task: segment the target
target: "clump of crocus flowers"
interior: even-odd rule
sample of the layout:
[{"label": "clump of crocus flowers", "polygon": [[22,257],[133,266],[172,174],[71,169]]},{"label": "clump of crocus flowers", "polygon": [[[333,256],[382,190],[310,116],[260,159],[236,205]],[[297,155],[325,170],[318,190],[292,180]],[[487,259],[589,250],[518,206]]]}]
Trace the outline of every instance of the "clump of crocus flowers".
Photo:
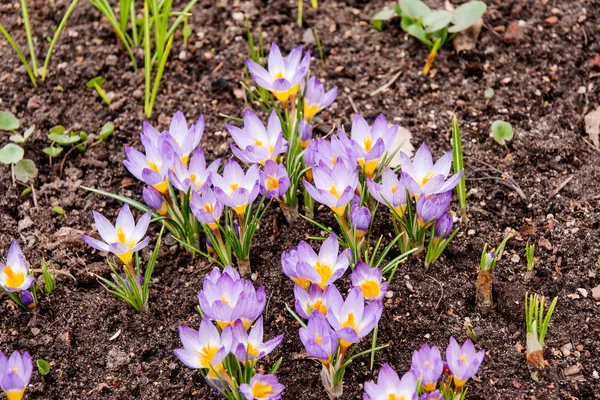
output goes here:
[{"label": "clump of crocus flowers", "polygon": [[377,347],[354,355],[354,348],[366,337],[372,333],[381,318],[383,307],[381,300],[387,289],[387,283],[382,281],[381,271],[366,264],[359,264],[351,276],[352,286],[345,299],[334,284],[336,280],[342,277],[350,265],[351,252],[348,248],[340,252],[337,236],[333,234],[322,243],[318,255],[307,242],[300,242],[298,246],[282,254],[282,263],[283,271],[295,284],[295,317],[302,325],[299,332],[300,338],[309,356],[319,361],[322,365],[321,377],[324,387],[330,398],[339,398],[343,391],[343,377],[346,368],[352,360],[361,355],[376,351]]},{"label": "clump of crocus flowers", "polygon": [[202,318],[198,331],[183,325],[179,326],[179,336],[184,348],[174,350],[176,356],[188,367],[200,370],[210,387],[228,400],[279,400],[284,389],[283,385],[279,383],[275,375],[280,363],[281,359],[275,363],[268,374],[258,373],[256,363],[272,352],[282,342],[283,334],[264,342],[262,314],[266,304],[264,288],[255,289],[251,282],[240,277],[239,273],[229,265],[222,272],[216,268],[205,277],[203,287],[198,296]]},{"label": "clump of crocus flowers", "polygon": [[452,336],[446,351],[446,361],[443,360],[439,349],[435,346],[424,345],[417,351],[413,352],[411,369],[400,378],[397,374],[387,363],[381,367],[376,383],[370,382],[364,382],[364,400],[373,400],[403,399],[412,400],[451,400],[464,399],[467,381],[478,372],[485,355],[485,350],[477,351],[472,342],[468,339],[461,347]]},{"label": "clump of crocus flowers", "polygon": [[9,358],[4,353],[0,352],[0,385],[8,400],[21,400],[32,376],[32,359],[28,352],[25,352],[21,355],[18,351],[14,351]]}]

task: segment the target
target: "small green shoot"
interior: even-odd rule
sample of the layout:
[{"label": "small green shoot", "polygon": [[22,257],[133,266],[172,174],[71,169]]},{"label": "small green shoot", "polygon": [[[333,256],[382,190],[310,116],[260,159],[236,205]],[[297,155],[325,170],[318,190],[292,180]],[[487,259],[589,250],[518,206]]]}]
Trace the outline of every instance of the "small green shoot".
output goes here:
[{"label": "small green shoot", "polygon": [[14,143],[20,144],[24,144],[29,138],[33,133],[35,129],[35,125],[29,128],[22,134],[14,134],[9,137],[9,140]]},{"label": "small green shoot", "polygon": [[31,180],[38,176],[38,170],[33,160],[27,159],[21,159],[15,164],[14,169],[14,175],[16,180],[26,184]]},{"label": "small green shoot", "polygon": [[544,313],[545,308],[544,306],[545,298],[536,294],[531,294],[526,293],[524,305],[526,318],[527,340],[527,360],[538,369],[544,369],[543,349],[545,336],[546,336],[550,321],[558,300],[558,296],[554,298],[546,313]]},{"label": "small green shoot", "polygon": [[526,246],[526,250],[527,268],[528,271],[532,271],[534,267],[534,256],[535,246],[534,244],[530,245],[527,242]]},{"label": "small green shoot", "polygon": [[182,31],[183,40],[184,46],[188,46],[188,40],[192,33],[192,29],[189,25],[188,19],[189,21],[189,16],[186,15],[184,18],[184,25]]},{"label": "small green shoot", "polygon": [[54,213],[58,215],[65,215],[65,210],[60,206],[54,206],[53,209]]},{"label": "small green shoot", "polygon": [[52,293],[56,288],[56,273],[54,265],[52,269],[52,274],[49,270],[46,260],[42,258],[42,274],[44,279],[44,283],[45,293],[48,295]]},{"label": "small green shoot", "polygon": [[27,187],[22,191],[21,196],[26,196],[32,192],[32,188],[31,187]]},{"label": "small green shoot", "polygon": [[106,81],[106,79],[102,77],[95,77],[86,83],[86,87],[95,89],[98,94],[108,106],[109,105],[111,104],[111,100],[108,97],[106,93],[102,88],[102,86]]},{"label": "small green shoot", "polygon": [[468,220],[466,198],[467,200],[466,183],[462,146],[460,129],[457,117],[455,115],[452,120],[452,150],[454,170],[455,174],[462,171],[462,176],[456,188],[456,192],[460,207],[463,221],[465,224]]},{"label": "small green shoot", "polygon": [[513,134],[513,129],[510,123],[501,120],[497,120],[492,123],[491,130],[492,136],[497,143],[505,147],[508,153],[510,153],[507,146],[507,141],[509,141],[513,138],[514,132]]},{"label": "small green shoot", "polygon": [[494,89],[490,88],[488,88],[484,91],[484,95],[486,99],[486,104],[490,103],[489,102],[493,97],[495,93]]},{"label": "small green shoot", "polygon": [[485,244],[482,252],[480,264],[480,271],[490,270],[494,270],[497,263],[500,257],[507,242],[513,235],[509,234],[503,240],[498,247],[488,252],[488,243]]},{"label": "small green shoot", "polygon": [[318,48],[320,60],[321,60],[321,64],[324,68],[325,63],[324,58],[323,48],[321,42],[321,41],[316,28],[313,28],[313,31],[315,38],[316,43]]},{"label": "small green shoot", "polygon": [[48,362],[42,359],[38,359],[36,362],[37,368],[38,368],[38,372],[43,376],[47,376],[50,372],[50,366]]}]

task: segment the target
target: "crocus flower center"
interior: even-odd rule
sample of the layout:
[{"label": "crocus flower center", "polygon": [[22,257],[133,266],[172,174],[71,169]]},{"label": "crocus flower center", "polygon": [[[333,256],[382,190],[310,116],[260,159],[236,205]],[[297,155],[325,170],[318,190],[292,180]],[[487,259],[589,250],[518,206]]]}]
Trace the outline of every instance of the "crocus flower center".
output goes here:
[{"label": "crocus flower center", "polygon": [[353,330],[358,331],[355,320],[355,316],[354,316],[353,312],[349,312],[347,316],[347,317],[346,321],[342,324],[342,328],[351,327]]},{"label": "crocus flower center", "polygon": [[212,360],[218,351],[218,348],[215,346],[211,346],[211,344],[207,344],[207,345],[197,352],[200,360],[200,363],[204,369],[205,368],[209,369],[211,368]]},{"label": "crocus flower center", "polygon": [[207,203],[204,205],[204,209],[207,213],[212,214],[213,212],[213,204],[211,203]]},{"label": "crocus flower center", "polygon": [[380,293],[380,289],[379,284],[377,281],[373,280],[365,280],[360,286],[362,290],[363,294],[364,297],[368,299],[369,298],[378,297]]},{"label": "crocus flower center", "polygon": [[372,140],[369,135],[366,135],[363,141],[364,145],[364,147],[367,152],[371,150],[372,146]]},{"label": "crocus flower center", "polygon": [[334,183],[333,185],[332,183],[331,189],[328,191],[332,194],[337,198],[339,199],[340,197],[340,195],[335,187]]},{"label": "crocus flower center", "polygon": [[326,316],[327,314],[327,308],[325,303],[321,300],[318,300],[312,305],[311,310],[317,310],[322,314]]},{"label": "crocus flower center", "polygon": [[277,72],[275,76],[276,79],[282,79],[283,77],[283,72],[279,71],[281,72]]},{"label": "crocus flower center", "polygon": [[304,108],[304,117],[309,120],[316,114],[318,113],[319,109],[318,104],[310,104],[306,101]]},{"label": "crocus flower center", "polygon": [[326,285],[326,284],[331,277],[333,273],[331,267],[325,264],[321,264],[318,260],[315,265],[315,269],[316,271],[319,275],[321,279],[321,284],[322,286]]},{"label": "crocus flower center", "polygon": [[332,160],[332,164],[335,165],[337,164],[338,159],[337,155],[334,155]]},{"label": "crocus flower center", "polygon": [[147,164],[150,169],[156,172],[160,172],[160,170],[158,166],[153,162],[148,159],[146,160]]},{"label": "crocus flower center", "polygon": [[197,178],[196,174],[190,174],[190,180],[195,183],[196,183],[196,178]]},{"label": "crocus flower center", "polygon": [[12,370],[14,374],[17,374],[18,372],[18,368],[13,368],[13,370]]},{"label": "crocus flower center", "polygon": [[436,175],[432,172],[429,172],[423,177],[420,185],[421,187],[425,185],[425,184],[431,179]]},{"label": "crocus flower center", "polygon": [[239,184],[235,183],[231,184],[230,183],[230,187],[232,191],[236,190],[237,188],[238,190]]},{"label": "crocus flower center", "polygon": [[398,187],[398,184],[394,184],[391,189],[391,193],[395,194],[396,191]]},{"label": "crocus flower center", "polygon": [[323,339],[319,336],[318,332],[316,335],[315,333],[315,340],[317,344],[321,344],[322,340]]},{"label": "crocus flower center", "polygon": [[257,399],[262,399],[266,397],[266,396],[270,396],[274,394],[272,387],[272,385],[263,383],[261,382],[257,382],[253,385],[252,390],[252,395]]},{"label": "crocus flower center", "polygon": [[261,146],[262,148],[263,144],[262,141],[258,140],[260,139],[255,139],[255,145],[257,146]]},{"label": "crocus flower center", "polygon": [[467,354],[465,353],[463,353],[460,359],[466,366],[467,363]]},{"label": "crocus flower center", "polygon": [[247,347],[247,352],[249,356],[257,357],[260,353],[258,348],[249,343]]},{"label": "crocus flower center", "polygon": [[399,398],[395,393],[392,393],[388,395],[388,399],[391,400],[407,400],[407,398],[403,395],[402,394]]},{"label": "crocus flower center", "polygon": [[18,391],[20,390],[10,390],[6,392],[7,400],[20,400],[22,399],[24,394],[24,390]]},{"label": "crocus flower center", "polygon": [[120,225],[118,228],[117,234],[117,238],[118,242],[123,244],[127,244],[127,241],[126,236],[122,227]]},{"label": "crocus flower center", "polygon": [[279,188],[279,182],[277,178],[271,175],[269,175],[267,185],[266,185],[268,190],[271,190]]},{"label": "crocus flower center", "polygon": [[7,265],[4,269],[3,271],[6,275],[6,286],[12,288],[16,288],[22,285],[24,281],[26,275],[22,272],[15,273],[10,266]]}]

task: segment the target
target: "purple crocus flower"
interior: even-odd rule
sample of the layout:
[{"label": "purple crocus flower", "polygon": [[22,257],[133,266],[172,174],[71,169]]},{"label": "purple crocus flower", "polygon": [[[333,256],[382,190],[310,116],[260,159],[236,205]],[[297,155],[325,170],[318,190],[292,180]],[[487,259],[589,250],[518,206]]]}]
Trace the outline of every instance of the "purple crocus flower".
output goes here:
[{"label": "purple crocus flower", "polygon": [[203,115],[200,116],[196,124],[192,124],[189,128],[185,117],[181,111],[177,111],[172,118],[168,132],[159,133],[151,124],[146,121],[143,122],[142,143],[149,141],[157,146],[161,138],[165,139],[183,164],[187,165],[190,154],[198,147],[203,135],[205,124]]},{"label": "purple crocus flower", "polygon": [[452,153],[448,152],[442,156],[434,165],[430,150],[424,142],[417,151],[412,162],[407,155],[402,152],[400,154],[400,160],[402,171],[402,179],[404,184],[417,198],[422,194],[437,194],[450,191],[458,184],[463,172],[462,170],[447,180],[452,164]]},{"label": "purple crocus flower", "polygon": [[200,194],[192,193],[192,198],[190,204],[191,211],[201,223],[207,224],[210,228],[214,230],[218,229],[218,224],[223,212],[224,207],[222,203],[218,201],[213,191],[209,188],[205,187]]},{"label": "purple crocus flower", "polygon": [[312,137],[312,130],[308,122],[304,120],[301,120],[298,124],[298,135],[300,139],[300,144],[302,149],[306,149],[310,142]]},{"label": "purple crocus flower", "polygon": [[226,162],[222,176],[215,172],[211,173],[211,179],[214,186],[214,192],[218,200],[225,205],[233,209],[239,215],[243,215],[248,205],[254,201],[259,193],[259,171],[256,164],[251,165],[245,174],[240,165],[234,159],[230,159]]},{"label": "purple crocus flower", "polygon": [[383,308],[381,301],[375,301],[365,306],[365,300],[360,287],[353,287],[347,297],[345,302],[336,287],[328,292],[327,301],[328,308],[327,319],[340,338],[340,345],[343,352],[353,343],[359,343],[360,339],[370,333],[378,322],[381,316]]},{"label": "purple crocus flower", "polygon": [[472,342],[467,339],[461,348],[458,344],[455,339],[451,336],[449,344],[446,350],[446,358],[449,369],[452,375],[455,386],[458,389],[462,388],[470,378],[478,372],[485,355],[485,349],[477,352]]},{"label": "purple crocus flower", "polygon": [[431,392],[435,390],[438,382],[443,372],[444,364],[439,350],[436,346],[430,347],[425,343],[419,350],[413,352],[411,370],[421,381],[421,383],[427,392]]},{"label": "purple crocus flower", "polygon": [[317,284],[312,284],[307,292],[304,288],[296,284],[294,287],[295,305],[296,312],[303,318],[308,319],[316,312],[318,312],[327,317],[327,293],[335,286],[331,285],[323,291]]},{"label": "purple crocus flower", "polygon": [[29,290],[21,290],[19,293],[19,298],[22,304],[26,307],[30,309],[36,308],[37,304],[32,294]]},{"label": "purple crocus flower", "polygon": [[304,97],[304,111],[303,118],[309,122],[317,113],[331,105],[335,100],[339,89],[335,87],[327,92],[325,92],[324,87],[320,80],[314,76],[313,76],[308,79]]},{"label": "purple crocus flower", "polygon": [[[356,169],[356,161],[351,159],[346,149],[337,136],[336,135],[327,140],[323,138],[319,138],[310,141],[304,152],[303,159],[306,167],[313,167],[317,166],[324,167],[329,171],[338,163],[344,163],[348,170]],[[306,173],[308,181],[313,182],[313,173],[311,168]]]},{"label": "purple crocus flower", "polygon": [[22,356],[18,351],[14,351],[8,359],[1,351],[0,354],[0,385],[8,400],[21,400],[32,376],[32,359],[28,352],[24,352]]},{"label": "purple crocus flower", "polygon": [[420,196],[417,201],[416,208],[417,215],[422,225],[425,225],[430,222],[436,221],[445,214],[451,202],[452,196],[452,191],[444,192],[444,193]]},{"label": "purple crocus flower", "polygon": [[141,138],[146,153],[144,154],[128,146],[124,146],[127,158],[123,163],[128,170],[138,179],[162,193],[168,192],[168,174],[172,167],[176,157],[167,135],[161,135],[154,144],[147,136],[142,135]]},{"label": "purple crocus flower", "polygon": [[214,160],[207,168],[204,154],[201,148],[197,148],[189,161],[189,166],[187,166],[179,160],[175,161],[173,170],[169,171],[169,177],[171,182],[175,188],[186,193],[191,189],[193,191],[200,191],[205,185],[210,187],[210,177],[213,172],[217,172],[220,165],[220,159]]},{"label": "purple crocus flower", "polygon": [[306,328],[299,328],[299,334],[300,338],[309,356],[317,359],[326,365],[330,363],[331,358],[337,349],[338,343],[338,336],[334,330],[331,327],[326,318],[319,313],[315,313],[308,321]]},{"label": "purple crocus flower", "polygon": [[421,400],[444,400],[444,398],[442,394],[439,390],[435,390],[435,391],[429,393],[425,393],[418,399]]},{"label": "purple crocus flower", "polygon": [[144,238],[152,215],[151,211],[146,212],[138,221],[137,226],[129,207],[126,203],[121,209],[118,215],[114,226],[103,216],[96,211],[92,211],[97,228],[102,240],[95,239],[86,235],[82,235],[82,239],[89,245],[98,250],[115,254],[128,268],[132,268],[132,259],[133,253],[141,250],[146,247],[149,241],[148,237]]},{"label": "purple crocus flower", "polygon": [[241,278],[238,272],[230,266],[226,266],[222,273],[218,268],[214,268],[209,275],[206,276],[203,283],[203,288],[198,294],[199,304],[204,315],[216,322],[222,328],[234,324],[236,320],[240,319],[247,330],[252,324],[262,313],[266,305],[266,297],[263,285],[256,290],[251,282]]},{"label": "purple crocus flower", "polygon": [[262,165],[268,160],[276,160],[278,156],[287,150],[287,142],[283,136],[283,132],[279,118],[275,110],[270,113],[267,129],[263,124],[259,118],[251,111],[248,109],[244,111],[244,127],[243,129],[230,125],[226,126],[236,145],[231,144],[231,150],[239,159],[248,164],[253,164],[258,163]]},{"label": "purple crocus flower", "polygon": [[232,352],[240,362],[244,362],[248,361],[253,362],[271,353],[275,347],[279,345],[283,339],[283,335],[280,335],[273,339],[264,343],[263,342],[263,319],[261,315],[252,327],[248,334],[241,320],[237,320],[233,326],[233,343]]},{"label": "purple crocus flower", "polygon": [[357,239],[363,238],[369,230],[370,225],[371,221],[371,214],[368,207],[353,206],[350,213],[350,221],[351,227],[355,230]]},{"label": "purple crocus flower", "polygon": [[319,165],[312,168],[312,173],[314,182],[314,186],[304,179],[304,184],[311,197],[317,201],[331,208],[338,216],[342,217],[344,213],[346,205],[352,200],[356,188],[358,184],[358,171],[349,168],[343,163],[336,163],[331,171],[322,161]]},{"label": "purple crocus flower", "polygon": [[394,171],[390,169],[386,169],[382,174],[382,183],[377,185],[372,179],[367,179],[367,185],[369,192],[374,199],[392,209],[400,216],[404,214],[407,204],[406,189],[400,182]]},{"label": "purple crocus flower", "polygon": [[8,292],[17,292],[29,289],[35,281],[34,277],[29,274],[29,267],[16,240],[13,240],[9,248],[7,256],[6,265],[0,263],[0,285]]},{"label": "purple crocus flower", "polygon": [[381,113],[376,119],[371,127],[364,118],[357,113],[352,121],[351,136],[350,141],[341,127],[338,130],[338,134],[343,142],[344,142],[365,172],[368,177],[372,177],[375,170],[382,160],[387,151],[389,151],[396,137],[398,129],[398,125],[393,125],[389,126],[385,116]]},{"label": "purple crocus flower", "polygon": [[418,396],[417,391],[417,379],[411,371],[405,373],[401,380],[389,364],[384,364],[381,368],[378,375],[377,383],[371,382],[365,382],[363,400],[417,400]]},{"label": "purple crocus flower", "polygon": [[285,385],[279,383],[275,375],[270,375],[256,374],[251,379],[249,384],[241,384],[239,387],[239,392],[243,395],[246,400],[279,400],[282,398],[281,394],[285,388]]},{"label": "purple crocus flower", "polygon": [[388,283],[383,281],[381,269],[371,267],[367,264],[363,262],[358,262],[353,272],[349,276],[353,287],[357,287],[361,289],[364,297],[367,302],[377,301],[382,299],[388,288]]},{"label": "purple crocus flower", "polygon": [[230,353],[233,341],[232,327],[226,327],[221,334],[208,318],[202,318],[198,332],[197,331],[184,325],[179,325],[179,333],[180,339],[183,345],[183,349],[175,349],[174,352],[178,359],[190,368],[201,369],[209,369],[208,377],[218,379],[219,375],[222,378],[227,376],[222,363],[226,356]]},{"label": "purple crocus flower", "polygon": [[282,254],[282,260],[283,272],[297,284],[307,290],[312,282],[319,285],[321,289],[325,289],[343,275],[348,267],[351,254],[350,249],[345,249],[339,255],[339,243],[335,234],[331,234],[322,244],[318,256],[308,243],[301,241],[296,248]]},{"label": "purple crocus flower", "polygon": [[260,193],[270,199],[279,197],[284,195],[290,186],[290,182],[286,168],[283,164],[279,164],[271,160],[267,160],[262,171],[260,171]]},{"label": "purple crocus flower", "polygon": [[435,226],[434,230],[434,234],[435,238],[447,238],[452,231],[453,227],[454,220],[453,222],[453,217],[447,214],[444,214],[437,220]]},{"label": "purple crocus flower", "polygon": [[166,202],[162,194],[157,190],[150,186],[148,186],[143,189],[142,194],[143,199],[147,206],[154,210],[159,214],[163,216],[168,213],[168,207]]},{"label": "purple crocus flower", "polygon": [[310,64],[310,51],[307,51],[304,57],[302,57],[302,46],[297,47],[291,51],[286,60],[282,55],[278,46],[273,41],[270,51],[267,64],[268,70],[248,58],[246,64],[252,77],[258,85],[272,92],[273,94],[285,107],[289,98],[296,98],[301,82],[307,74]]}]

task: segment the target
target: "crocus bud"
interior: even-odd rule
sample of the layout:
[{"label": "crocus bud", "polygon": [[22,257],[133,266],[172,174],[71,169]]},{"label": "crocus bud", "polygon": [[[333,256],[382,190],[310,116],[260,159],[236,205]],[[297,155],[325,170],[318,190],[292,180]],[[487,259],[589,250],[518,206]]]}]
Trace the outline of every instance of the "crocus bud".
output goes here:
[{"label": "crocus bud", "polygon": [[453,217],[447,214],[444,214],[437,220],[435,226],[434,230],[434,234],[436,238],[447,238],[451,232],[453,227]]},{"label": "crocus bud", "polygon": [[421,224],[424,225],[430,222],[438,220],[442,215],[444,215],[450,204],[452,197],[452,192],[448,191],[440,194],[433,194],[420,196],[417,202],[416,209]]},{"label": "crocus bud", "polygon": [[[131,286],[131,284],[128,277],[124,277],[126,285],[130,292],[133,292],[133,290]],[[136,278],[140,286],[144,285],[143,284],[143,279],[142,275],[138,274],[137,273]]]},{"label": "crocus bud", "polygon": [[363,206],[364,207],[353,207],[350,216],[351,227],[355,229],[357,238],[361,238],[365,236],[369,229],[370,224],[371,220],[371,214],[368,208]]},{"label": "crocus bud", "polygon": [[302,149],[306,149],[309,144],[311,140],[312,134],[310,125],[305,120],[301,120],[298,124],[298,133],[300,140],[300,142]]},{"label": "crocus bud", "polygon": [[24,306],[31,309],[36,307],[35,299],[34,298],[32,294],[27,290],[23,290],[19,292],[19,296],[20,300]]},{"label": "crocus bud", "polygon": [[161,215],[166,215],[168,210],[167,205],[161,193],[157,190],[152,187],[148,186],[148,187],[144,188],[142,193],[144,202],[151,208],[156,211]]},{"label": "crocus bud", "polygon": [[239,230],[240,225],[238,221],[234,221],[233,225],[235,233],[238,238],[240,237],[240,228]]}]

